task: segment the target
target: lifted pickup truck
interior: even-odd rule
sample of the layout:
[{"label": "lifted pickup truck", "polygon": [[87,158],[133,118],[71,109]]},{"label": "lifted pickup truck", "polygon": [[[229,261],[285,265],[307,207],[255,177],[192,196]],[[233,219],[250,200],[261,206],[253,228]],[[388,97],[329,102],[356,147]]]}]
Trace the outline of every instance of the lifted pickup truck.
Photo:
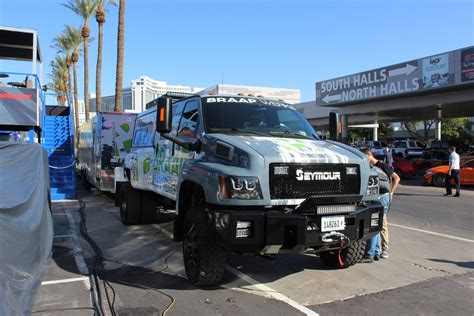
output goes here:
[{"label": "lifted pickup truck", "polygon": [[156,219],[156,211],[165,207],[175,207],[174,240],[183,242],[183,255],[186,272],[191,283],[199,287],[220,283],[224,273],[227,253],[250,254],[275,254],[288,251],[301,252],[309,248],[317,252],[324,263],[337,267],[347,267],[358,262],[363,255],[365,240],[381,229],[383,208],[379,202],[379,179],[376,171],[371,168],[365,155],[355,149],[337,142],[319,140],[314,130],[304,117],[289,104],[260,98],[237,96],[191,96],[174,102],[169,98],[163,97],[153,101],[156,105],[137,117],[131,153],[126,156],[123,168],[116,168],[116,189],[120,191],[120,213],[124,225],[148,223]]}]

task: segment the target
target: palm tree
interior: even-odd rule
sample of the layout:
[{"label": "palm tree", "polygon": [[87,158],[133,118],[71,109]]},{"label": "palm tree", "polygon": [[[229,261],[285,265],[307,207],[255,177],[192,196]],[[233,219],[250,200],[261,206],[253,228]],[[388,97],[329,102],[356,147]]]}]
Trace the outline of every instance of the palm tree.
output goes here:
[{"label": "palm tree", "polygon": [[[66,58],[68,82],[67,92],[69,97],[71,97],[72,89],[72,82],[71,78],[72,70],[71,72],[72,62],[71,56],[72,48],[68,38],[65,29],[61,34],[56,36],[53,40],[54,45],[51,47],[57,49],[57,52],[65,54]],[[76,119],[74,122],[75,130],[79,122]],[[68,99],[69,106],[72,108],[71,105],[73,103],[72,100]]]},{"label": "palm tree", "polygon": [[125,24],[124,26],[125,10],[126,0],[120,0],[119,9],[118,35],[117,38],[117,62],[116,73],[115,96],[115,103],[114,112],[122,112],[122,95],[123,73],[123,66],[124,44],[124,38]]},{"label": "palm tree", "polygon": [[[78,28],[68,25],[65,26],[64,34],[67,39],[68,46],[72,50],[71,56],[71,60],[73,67],[74,89],[74,113],[75,117],[76,129],[79,128],[79,118],[78,99],[78,95],[77,72],[77,63],[79,60],[79,55],[81,51],[82,37],[80,28]],[[77,142],[77,136],[76,139]]]},{"label": "palm tree", "polygon": [[55,58],[51,63],[51,67],[52,71],[50,77],[53,81],[52,89],[58,94],[57,98],[57,102],[62,105],[66,104],[67,97],[66,99],[66,94],[68,91],[68,67],[66,57],[58,54]]},{"label": "palm tree", "polygon": [[68,93],[71,93],[72,91],[71,72],[72,63],[71,58],[71,49],[69,46],[68,40],[64,32],[54,38],[53,41],[54,45],[51,47],[57,49],[57,52],[65,54],[66,62],[67,66],[68,80]]},{"label": "palm tree", "polygon": [[89,20],[96,11],[96,2],[93,0],[69,0],[69,2],[62,4],[71,10],[78,15],[83,18],[84,22],[81,32],[83,38],[84,60],[84,90],[85,112],[86,121],[88,121],[90,117],[89,111],[88,88],[88,40],[90,36]]},{"label": "palm tree", "polygon": [[97,8],[96,13],[96,20],[98,24],[98,50],[96,70],[96,111],[100,113],[102,109],[101,106],[101,81],[102,59],[102,54],[103,32],[103,25],[106,21],[104,5],[111,4],[116,5],[118,0],[95,0]]}]

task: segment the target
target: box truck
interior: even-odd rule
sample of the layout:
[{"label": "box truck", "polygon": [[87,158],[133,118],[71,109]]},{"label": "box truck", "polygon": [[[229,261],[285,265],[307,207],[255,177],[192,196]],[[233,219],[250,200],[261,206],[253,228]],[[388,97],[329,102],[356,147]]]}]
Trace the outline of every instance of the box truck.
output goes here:
[{"label": "box truck", "polygon": [[130,150],[132,146],[132,138],[135,122],[136,114],[132,113],[99,113],[79,128],[78,136],[79,140],[77,156],[78,158],[78,171],[84,186],[88,187],[91,185],[102,191],[113,191],[114,187],[114,168],[120,166]]}]

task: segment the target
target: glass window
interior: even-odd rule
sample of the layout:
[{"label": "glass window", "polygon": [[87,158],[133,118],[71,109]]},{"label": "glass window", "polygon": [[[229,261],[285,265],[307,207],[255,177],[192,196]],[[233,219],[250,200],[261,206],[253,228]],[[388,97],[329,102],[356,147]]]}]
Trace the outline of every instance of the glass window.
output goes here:
[{"label": "glass window", "polygon": [[199,120],[199,114],[198,103],[195,99],[186,103],[185,109],[183,112],[179,127],[177,137],[195,137],[198,124]]},{"label": "glass window", "polygon": [[203,107],[205,118],[205,124],[207,133],[236,133],[280,137],[318,138],[313,128],[300,113],[288,105],[274,101],[256,99],[238,98],[229,102],[224,98],[203,98]]},{"label": "glass window", "polygon": [[156,129],[155,122],[156,124],[156,111],[153,111],[139,118],[137,118],[135,126],[133,142],[133,147],[149,147],[153,146],[154,137]]},{"label": "glass window", "polygon": [[468,162],[462,167],[465,168],[474,168],[474,160],[472,160]]},{"label": "glass window", "polygon": [[173,127],[172,134],[176,135],[180,121],[183,111],[185,103],[184,102],[180,102],[178,103],[174,103],[173,106],[173,113],[172,125]]},{"label": "glass window", "polygon": [[417,147],[417,143],[414,141],[409,141],[409,147]]}]

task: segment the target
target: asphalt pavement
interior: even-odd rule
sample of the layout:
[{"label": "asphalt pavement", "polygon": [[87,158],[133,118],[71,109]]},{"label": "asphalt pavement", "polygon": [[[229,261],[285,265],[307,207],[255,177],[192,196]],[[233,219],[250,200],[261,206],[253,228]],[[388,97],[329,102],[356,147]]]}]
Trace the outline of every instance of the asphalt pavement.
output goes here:
[{"label": "asphalt pavement", "polygon": [[224,285],[202,289],[191,286],[186,279],[182,261],[181,244],[171,241],[172,222],[139,226],[122,226],[118,210],[109,196],[96,191],[81,192],[81,198],[86,204],[85,208],[87,231],[100,248],[104,256],[103,269],[98,282],[88,276],[87,265],[91,264],[94,257],[92,248],[80,235],[79,203],[75,201],[54,203],[55,241],[53,260],[40,288],[33,309],[34,314],[53,315],[92,315],[98,285],[105,314],[111,314],[108,306],[112,304],[116,313],[122,315],[159,315],[167,310],[167,315],[318,315],[473,315],[474,309],[474,188],[464,188],[461,198],[443,197],[444,189],[422,186],[420,179],[405,180],[396,194],[389,214],[390,257],[371,264],[359,264],[344,270],[326,269],[315,254],[293,255],[280,255],[274,260],[253,256],[229,256]]}]

